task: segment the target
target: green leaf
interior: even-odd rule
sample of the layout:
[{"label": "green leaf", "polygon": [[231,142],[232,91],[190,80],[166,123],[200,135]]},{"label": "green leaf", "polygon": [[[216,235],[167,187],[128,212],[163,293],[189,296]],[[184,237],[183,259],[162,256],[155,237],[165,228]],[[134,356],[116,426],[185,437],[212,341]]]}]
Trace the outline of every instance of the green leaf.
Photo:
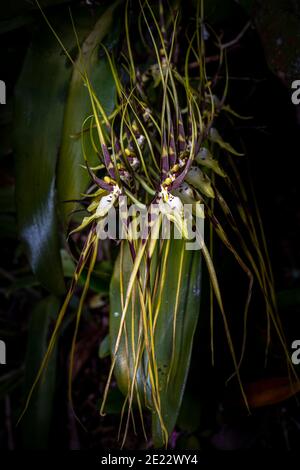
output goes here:
[{"label": "green leaf", "polygon": [[61,255],[63,267],[64,276],[70,278],[71,278],[75,275],[74,274],[76,268],[75,263],[70,254],[67,250],[62,249],[61,251]]},{"label": "green leaf", "polygon": [[[43,378],[38,385],[34,393],[28,409],[22,421],[23,441],[23,448],[27,449],[46,450],[48,447],[49,434],[51,427],[54,410],[53,411],[56,379],[56,365],[57,347],[55,346]],[[24,396],[26,397],[33,383],[38,370],[47,348],[49,336],[49,328],[54,321],[59,310],[60,304],[59,299],[53,296],[49,296],[39,302],[34,310],[30,321],[28,343],[25,366],[25,391]]]},{"label": "green leaf", "polygon": [[189,171],[187,174],[185,181],[190,184],[195,188],[198,189],[201,193],[208,197],[213,198],[215,197],[214,191],[210,180],[207,175],[206,175],[197,167],[193,166]]},{"label": "green leaf", "polygon": [[102,341],[101,341],[99,349],[99,355],[100,359],[102,359],[110,355],[110,339],[109,335],[106,335]]},{"label": "green leaf", "polygon": [[[92,113],[92,109],[88,90],[83,81],[79,71],[86,71],[94,90],[106,113],[110,114],[114,108],[115,98],[115,85],[108,62],[105,57],[99,58],[99,45],[113,25],[114,11],[118,2],[116,2],[102,15],[82,45],[82,55],[76,60],[77,67],[74,68],[70,85],[64,119],[62,145],[60,155],[58,171],[58,195],[65,224],[69,221],[71,213],[75,208],[76,203],[67,201],[79,199],[86,188],[90,178],[87,171],[80,166],[84,163],[80,133],[85,119]],[[99,163],[98,158],[94,151],[90,142],[89,132],[87,132],[84,139],[86,153],[91,165]]]},{"label": "green leaf", "polygon": [[[159,381],[162,418],[169,435],[175,427],[182,400],[189,367],[194,334],[197,323],[200,305],[201,259],[200,251],[185,251],[185,242],[181,240],[171,240],[169,254],[166,265],[166,275],[161,294],[161,302],[154,336],[155,352]],[[118,385],[124,394],[127,394],[129,385],[128,378],[133,376],[134,362],[132,358],[132,318],[134,322],[135,340],[135,349],[137,345],[137,335],[140,309],[136,309],[136,314],[132,317],[130,306],[125,320],[127,335],[127,342],[124,334],[117,354],[115,373]],[[110,327],[111,351],[113,351],[118,333],[120,322],[121,303],[120,292],[120,257],[116,262],[110,290]],[[153,411],[152,418],[152,436],[155,447],[163,447],[163,439],[161,427],[157,414]],[[127,244],[124,250],[123,274],[124,291],[125,293],[133,266]],[[150,384],[145,375],[144,363],[142,359],[137,372],[137,381],[140,398],[145,397],[145,387],[149,388]],[[182,250],[184,250],[176,323],[176,330],[173,350],[173,326],[179,275],[179,260],[182,254]],[[152,259],[152,263],[158,263],[159,256]],[[147,400],[150,394],[148,389]]]},{"label": "green leaf", "polygon": [[[167,267],[166,283],[163,290],[161,309],[157,325],[156,344],[158,352],[158,366],[161,370],[161,401],[163,420],[170,435],[176,423],[182,400],[189,368],[194,335],[198,319],[200,307],[201,267],[201,255],[199,251],[185,251],[182,280],[180,287],[180,300],[177,318],[175,352],[175,358],[169,381],[168,387],[166,386],[168,373],[164,371],[165,364],[168,372],[170,364],[170,348],[173,336],[172,331],[173,313],[175,309],[175,298],[179,268],[178,261],[182,247],[186,243],[178,240],[172,242]],[[155,446],[160,448],[163,444],[159,421],[157,416],[153,415],[152,423],[153,427],[152,433]]]},{"label": "green leaf", "polygon": [[[66,90],[71,71],[68,62],[62,53],[59,45],[48,28],[45,27],[36,34],[32,44],[28,51],[20,78],[16,88],[15,111],[16,186],[16,201],[20,234],[26,245],[31,266],[33,271],[44,286],[54,293],[61,293],[65,290],[59,251],[58,232],[55,204],[55,168],[60,141]],[[70,26],[55,25],[69,46],[74,43],[74,37]]]},{"label": "green leaf", "polygon": [[[33,43],[27,54],[22,72],[16,88],[15,113],[16,186],[16,196],[18,219],[21,237],[26,245],[31,266],[33,271],[42,284],[51,292],[57,294],[65,291],[58,237],[58,226],[56,210],[55,185],[55,174],[59,149],[61,142],[64,112],[67,93],[72,71],[72,66],[64,54],[60,45],[47,24],[34,35]],[[77,53],[76,40],[68,10],[63,9],[61,22],[50,18],[50,22],[68,51]],[[95,21],[86,9],[77,9],[74,13],[78,37],[80,42],[87,36]]]}]

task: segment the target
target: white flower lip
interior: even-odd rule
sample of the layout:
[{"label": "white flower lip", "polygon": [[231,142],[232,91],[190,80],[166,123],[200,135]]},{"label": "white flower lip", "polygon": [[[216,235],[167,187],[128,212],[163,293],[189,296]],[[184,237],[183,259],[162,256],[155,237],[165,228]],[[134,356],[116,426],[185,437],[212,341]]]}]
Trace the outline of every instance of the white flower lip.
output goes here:
[{"label": "white flower lip", "polygon": [[106,215],[112,207],[116,201],[116,200],[121,193],[121,191],[118,185],[115,185],[112,192],[107,195],[102,197],[96,210],[96,217],[102,217]]}]

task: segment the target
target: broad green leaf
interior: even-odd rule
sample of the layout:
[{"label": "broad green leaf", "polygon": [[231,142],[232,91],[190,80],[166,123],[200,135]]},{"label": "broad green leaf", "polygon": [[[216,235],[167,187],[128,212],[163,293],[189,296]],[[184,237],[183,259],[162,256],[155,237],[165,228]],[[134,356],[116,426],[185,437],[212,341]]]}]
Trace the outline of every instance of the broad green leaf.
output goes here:
[{"label": "broad green leaf", "polygon": [[[159,382],[162,418],[169,435],[170,435],[176,423],[182,400],[189,367],[194,334],[198,318],[200,305],[201,256],[199,251],[185,251],[185,243],[181,240],[171,240],[169,253],[166,264],[166,275],[160,297],[161,302],[158,314],[154,337],[155,353]],[[133,376],[134,364],[132,350],[133,343],[137,352],[138,329],[140,314],[140,309],[137,301],[135,313],[131,315],[131,306],[129,307],[125,322],[127,337],[123,334],[116,360],[115,373],[118,385],[124,394],[127,394],[130,380]],[[110,290],[110,327],[111,351],[114,350],[119,328],[121,315],[120,278],[120,256],[116,262]],[[145,406],[145,400],[149,403],[151,399],[149,379],[145,375],[145,367],[148,360],[144,357],[140,362],[137,373],[137,380],[139,396]],[[160,421],[156,413],[152,412],[152,435],[154,444],[157,448],[163,446],[163,439]],[[133,265],[127,245],[124,250],[122,273],[125,293]],[[159,257],[154,255],[152,269],[154,274]],[[183,252],[181,280],[180,277],[180,260]],[[175,337],[173,334],[174,329],[174,317],[176,317]],[[178,297],[178,302],[176,310],[176,297]]]},{"label": "broad green leaf", "polygon": [[[58,170],[58,195],[61,206],[64,222],[68,223],[71,213],[75,209],[76,203],[67,201],[78,200],[86,189],[89,179],[88,172],[80,166],[84,163],[81,138],[82,124],[87,117],[93,113],[88,90],[84,83],[80,72],[86,72],[96,94],[106,113],[110,114],[113,110],[115,99],[115,85],[108,62],[105,57],[99,58],[99,44],[112,27],[114,11],[118,2],[116,2],[101,16],[81,46],[81,54],[76,61],[68,93],[67,103],[64,117],[62,145],[60,155]],[[84,135],[85,150],[91,165],[99,163],[98,158],[93,149],[90,140],[88,131]],[[88,128],[88,122],[85,127]]]},{"label": "broad green leaf", "polygon": [[[28,409],[22,421],[23,441],[23,448],[27,449],[46,450],[48,446],[48,439],[54,413],[53,409],[56,378],[56,346],[55,346],[43,378],[38,385],[35,391]],[[53,296],[49,296],[39,302],[34,310],[30,321],[28,342],[25,365],[25,385],[24,396],[26,396],[31,387],[47,348],[50,330],[51,325],[52,325],[59,310],[60,304],[59,299]]]},{"label": "broad green leaf", "polygon": [[[169,372],[170,360],[170,349],[173,337],[172,332],[173,317],[175,308],[175,300],[179,267],[178,261],[182,247],[185,242],[179,241],[174,241],[170,249],[169,258],[167,265],[166,283],[163,290],[162,297],[161,310],[157,324],[156,341],[156,346],[159,352],[158,359],[158,367],[161,372],[161,402],[163,419],[170,435],[176,423],[182,400],[188,373],[192,349],[194,335],[197,323],[200,307],[201,269],[201,255],[199,251],[185,251],[182,279],[180,287],[180,298],[177,319],[176,332],[175,355],[173,366],[167,388],[167,376]],[[157,416],[153,415],[152,423],[154,444],[158,447],[163,445],[160,425]]]},{"label": "broad green leaf", "polygon": [[[21,237],[26,243],[29,259],[32,269],[42,284],[53,293],[64,293],[64,283],[59,248],[57,215],[56,217],[55,174],[58,153],[61,141],[65,103],[72,70],[70,62],[63,53],[60,45],[48,26],[44,25],[35,35],[26,57],[23,69],[16,88],[15,113],[16,188],[16,197],[19,227]],[[68,51],[77,51],[76,40],[68,10],[64,8],[61,21],[49,18],[51,23]],[[95,21],[85,9],[78,9],[74,13],[79,41],[86,37]]]},{"label": "broad green leaf", "polygon": [[[55,172],[57,156],[60,143],[66,89],[70,75],[70,68],[58,44],[46,25],[34,38],[33,42],[28,51],[20,78],[16,88],[15,113],[16,186],[16,197],[18,218],[20,234],[27,247],[29,259],[32,269],[44,286],[53,292],[60,293],[64,291],[64,283],[59,252],[58,231],[55,204]],[[70,26],[66,27],[55,26],[65,38],[69,46],[73,44],[74,40]]]}]

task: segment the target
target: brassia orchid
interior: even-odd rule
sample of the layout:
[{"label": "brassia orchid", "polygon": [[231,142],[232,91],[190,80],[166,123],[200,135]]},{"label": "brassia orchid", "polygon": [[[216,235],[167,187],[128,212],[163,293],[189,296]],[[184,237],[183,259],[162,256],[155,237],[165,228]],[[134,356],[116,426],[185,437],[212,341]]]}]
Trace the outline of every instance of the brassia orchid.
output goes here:
[{"label": "brassia orchid", "polygon": [[[113,374],[125,398],[119,432],[123,446],[131,421],[135,427],[134,407],[137,411],[146,440],[145,410],[150,411],[152,418],[152,437],[155,446],[167,446],[178,416],[188,372],[194,334],[200,309],[201,293],[202,259],[207,267],[211,292],[211,333],[213,339],[213,321],[215,313],[221,314],[233,363],[233,376],[237,379],[246,407],[247,403],[240,372],[246,341],[247,319],[253,283],[259,284],[265,303],[268,323],[273,325],[284,348],[284,338],[276,312],[272,277],[265,248],[259,242],[258,230],[252,222],[243,187],[234,163],[242,154],[224,140],[218,128],[220,115],[236,115],[226,103],[228,86],[226,51],[214,31],[205,23],[204,0],[197,1],[191,29],[181,30],[183,3],[178,2],[144,1],[124,3],[124,19],[125,41],[118,55],[99,43],[99,50],[106,55],[115,84],[116,99],[114,112],[108,117],[94,91],[84,67],[77,64],[85,87],[90,98],[92,114],[82,124],[82,155],[92,183],[79,202],[88,202],[87,213],[80,225],[71,230],[70,237],[79,232],[87,233],[71,286],[59,315],[44,359],[28,398],[27,407],[34,388],[40,379],[59,333],[70,300],[83,270],[87,269],[86,281],[78,309],[71,353],[69,380],[69,395],[71,400],[73,356],[80,319],[90,277],[95,265],[100,240],[98,234],[111,208],[124,213],[124,229],[131,227],[129,236],[119,243],[119,253],[111,283],[110,318],[111,365],[100,411],[103,416]],[[248,291],[242,313],[244,320],[243,346],[238,356],[232,339],[213,259],[213,244],[216,237],[223,243],[236,260],[248,281]],[[205,217],[206,235],[202,237],[202,249],[193,252],[185,250],[185,241],[189,238],[183,204],[192,204],[191,218]],[[139,239],[132,235],[138,229],[135,217],[126,218],[126,212],[133,204],[149,209],[149,223]],[[182,240],[164,239],[161,235],[165,216],[182,235]],[[90,167],[84,143],[88,135],[99,160],[99,168]],[[207,69],[206,52],[208,47],[216,52],[219,60]],[[133,33],[139,36],[143,49],[130,40]],[[227,203],[224,194],[227,190],[232,196]],[[135,23],[130,20],[130,11],[134,11]],[[245,228],[248,234],[247,241],[242,234]],[[212,340],[212,362],[215,353]],[[219,80],[222,71],[225,80]],[[239,239],[239,249],[234,243]]]}]

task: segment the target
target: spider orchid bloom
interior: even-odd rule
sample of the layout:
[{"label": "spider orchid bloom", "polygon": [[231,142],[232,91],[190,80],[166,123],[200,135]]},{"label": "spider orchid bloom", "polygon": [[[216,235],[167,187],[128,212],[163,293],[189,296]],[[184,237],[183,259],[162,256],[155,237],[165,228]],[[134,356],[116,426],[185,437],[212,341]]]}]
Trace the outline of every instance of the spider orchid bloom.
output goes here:
[{"label": "spider orchid bloom", "polygon": [[108,195],[104,196],[101,198],[95,213],[96,218],[100,218],[105,216],[114,205],[116,201],[121,193],[121,190],[117,184],[115,184],[112,190]]},{"label": "spider orchid bloom", "polygon": [[161,186],[160,191],[158,195],[158,200],[159,210],[162,215],[172,222],[173,222],[177,229],[184,239],[188,239],[188,233],[186,221],[184,217],[184,210],[183,205],[179,197],[173,195],[169,192],[167,188]]},{"label": "spider orchid bloom", "polygon": [[92,221],[97,220],[98,224],[107,215],[109,211],[115,204],[119,197],[122,192],[120,188],[117,184],[114,184],[111,191],[107,194],[102,196],[99,201],[93,201],[90,205],[87,210],[90,212],[94,212],[93,214],[84,218],[80,226],[73,230],[70,234],[80,231],[89,225]]}]

